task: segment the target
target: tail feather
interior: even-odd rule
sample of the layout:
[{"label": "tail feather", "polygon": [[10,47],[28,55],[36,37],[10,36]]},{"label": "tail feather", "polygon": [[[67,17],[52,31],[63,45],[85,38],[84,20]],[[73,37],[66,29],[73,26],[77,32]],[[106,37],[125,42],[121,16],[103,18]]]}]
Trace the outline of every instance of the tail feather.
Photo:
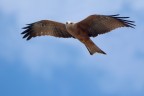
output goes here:
[{"label": "tail feather", "polygon": [[107,54],[103,51],[90,40],[89,41],[85,43],[85,45],[89,52],[91,56],[92,55],[97,52],[98,53],[105,54]]}]

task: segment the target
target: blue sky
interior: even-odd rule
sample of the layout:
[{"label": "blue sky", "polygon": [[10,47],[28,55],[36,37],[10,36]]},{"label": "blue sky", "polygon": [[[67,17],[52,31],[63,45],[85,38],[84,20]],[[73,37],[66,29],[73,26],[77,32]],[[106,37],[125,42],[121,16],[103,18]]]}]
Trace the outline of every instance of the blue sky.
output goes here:
[{"label": "blue sky", "polygon": [[[144,29],[143,25],[144,9],[144,0],[76,0],[22,0],[24,1],[16,0],[0,0],[0,33],[1,31],[0,40],[0,96],[144,96]],[[118,14],[118,12],[122,16],[127,16],[131,17],[130,20],[135,20],[137,25],[135,29],[125,28],[114,30],[110,33],[102,35],[92,39],[99,47],[107,53],[107,55],[96,54],[92,56],[88,53],[87,49],[76,39],[66,39],[50,37],[41,37],[35,38],[29,41],[24,40],[20,33],[24,30],[20,29],[25,26],[25,24],[31,23],[40,20],[44,19],[48,19],[57,21],[65,23],[67,21],[72,21],[77,22],[92,14],[104,14],[109,15]]]}]

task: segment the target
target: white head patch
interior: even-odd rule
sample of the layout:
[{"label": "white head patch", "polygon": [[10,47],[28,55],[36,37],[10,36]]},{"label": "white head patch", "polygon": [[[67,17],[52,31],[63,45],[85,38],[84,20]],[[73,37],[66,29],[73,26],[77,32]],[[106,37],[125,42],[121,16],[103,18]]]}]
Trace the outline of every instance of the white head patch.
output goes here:
[{"label": "white head patch", "polygon": [[73,24],[73,22],[69,21],[67,21],[66,24]]}]

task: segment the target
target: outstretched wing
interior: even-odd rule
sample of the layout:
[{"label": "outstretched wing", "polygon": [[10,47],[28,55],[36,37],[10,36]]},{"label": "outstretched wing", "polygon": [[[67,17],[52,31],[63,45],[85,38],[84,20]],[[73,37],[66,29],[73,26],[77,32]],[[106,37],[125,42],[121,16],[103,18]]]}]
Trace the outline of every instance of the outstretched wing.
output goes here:
[{"label": "outstretched wing", "polygon": [[57,22],[48,20],[41,20],[43,21],[39,21],[31,24],[26,24],[29,26],[22,28],[26,30],[20,34],[24,34],[23,38],[27,38],[27,40],[29,40],[33,37],[40,36],[48,35],[58,37],[69,38],[73,36],[69,34],[66,29],[65,25],[62,23]]},{"label": "outstretched wing", "polygon": [[134,21],[130,21],[125,19],[130,17],[120,17],[118,16],[119,14],[116,15],[92,15],[81,21],[77,23],[77,26],[83,30],[84,31],[88,32],[88,34],[90,37],[94,37],[98,35],[99,34],[103,34],[115,29],[121,27],[129,27],[134,28],[135,25],[134,24],[133,25]]}]

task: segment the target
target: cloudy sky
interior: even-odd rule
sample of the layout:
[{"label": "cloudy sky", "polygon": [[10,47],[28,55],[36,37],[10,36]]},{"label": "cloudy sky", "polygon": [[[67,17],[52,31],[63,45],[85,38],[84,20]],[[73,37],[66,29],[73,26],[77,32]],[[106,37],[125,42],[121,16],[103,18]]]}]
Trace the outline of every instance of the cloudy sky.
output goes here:
[{"label": "cloudy sky", "polygon": [[[144,9],[144,0],[22,0],[0,0],[0,67],[0,96],[144,96],[144,29],[143,25]],[[135,29],[127,28],[122,28],[114,30],[110,33],[102,35],[92,39],[99,47],[107,53],[107,55],[96,54],[92,56],[88,53],[87,49],[76,39],[66,39],[50,37],[41,37],[35,38],[29,41],[24,40],[20,33],[24,30],[20,29],[26,24],[30,23],[44,19],[48,19],[57,21],[65,23],[67,21],[72,21],[77,22],[92,14],[107,14],[105,15],[121,14],[121,16],[129,16],[130,20],[134,20],[136,25]]]}]

